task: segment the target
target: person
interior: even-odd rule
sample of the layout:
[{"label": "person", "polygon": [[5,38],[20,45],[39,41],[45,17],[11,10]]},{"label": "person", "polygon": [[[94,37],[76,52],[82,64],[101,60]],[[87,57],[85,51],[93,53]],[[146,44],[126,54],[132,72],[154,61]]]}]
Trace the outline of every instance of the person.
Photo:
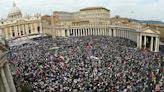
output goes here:
[{"label": "person", "polygon": [[[27,81],[31,86],[33,92],[49,92],[66,91],[70,92],[75,91],[95,91],[120,92],[127,91],[138,92],[151,90],[155,90],[156,86],[151,84],[154,80],[154,76],[153,74],[151,80],[149,75],[158,67],[160,70],[163,66],[162,61],[163,54],[151,52],[147,50],[142,50],[136,49],[136,43],[127,39],[122,38],[118,37],[100,36],[82,36],[80,37],[67,37],[69,38],[58,37],[55,41],[50,37],[43,37],[31,39],[31,43],[27,43],[22,45],[13,46],[9,47],[9,51],[8,58],[14,79],[16,81],[16,85],[18,88],[22,81]],[[163,83],[161,82],[162,78],[158,76],[157,80],[161,83],[160,90],[164,90]],[[55,42],[57,43],[58,49],[50,50]],[[160,75],[161,77],[161,72],[157,72],[155,75]],[[59,58],[62,56],[62,63]]]}]

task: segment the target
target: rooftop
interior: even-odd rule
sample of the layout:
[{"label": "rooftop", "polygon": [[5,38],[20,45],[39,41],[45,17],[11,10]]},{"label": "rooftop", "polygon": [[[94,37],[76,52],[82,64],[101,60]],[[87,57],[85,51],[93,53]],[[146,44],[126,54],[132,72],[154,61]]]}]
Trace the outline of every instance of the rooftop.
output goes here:
[{"label": "rooftop", "polygon": [[101,7],[89,7],[81,9],[80,10],[80,11],[91,10],[100,9],[104,9],[108,11],[111,11],[106,8],[99,6]]}]

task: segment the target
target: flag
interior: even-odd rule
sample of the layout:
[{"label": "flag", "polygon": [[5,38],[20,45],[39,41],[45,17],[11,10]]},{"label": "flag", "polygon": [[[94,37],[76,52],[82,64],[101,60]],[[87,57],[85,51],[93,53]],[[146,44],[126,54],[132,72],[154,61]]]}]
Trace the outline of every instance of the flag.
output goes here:
[{"label": "flag", "polygon": [[153,75],[151,71],[149,78],[151,82],[153,78]]},{"label": "flag", "polygon": [[19,71],[19,67],[17,67],[16,69],[16,73],[17,75]]}]

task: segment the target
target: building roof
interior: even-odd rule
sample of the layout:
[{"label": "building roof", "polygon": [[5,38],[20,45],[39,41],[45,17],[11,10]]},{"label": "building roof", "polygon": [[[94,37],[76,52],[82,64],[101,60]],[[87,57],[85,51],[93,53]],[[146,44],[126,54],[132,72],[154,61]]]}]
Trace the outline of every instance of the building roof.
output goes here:
[{"label": "building roof", "polygon": [[102,7],[88,7],[86,8],[80,9],[80,11],[91,10],[100,9],[104,9],[108,11],[111,11],[106,8]]}]

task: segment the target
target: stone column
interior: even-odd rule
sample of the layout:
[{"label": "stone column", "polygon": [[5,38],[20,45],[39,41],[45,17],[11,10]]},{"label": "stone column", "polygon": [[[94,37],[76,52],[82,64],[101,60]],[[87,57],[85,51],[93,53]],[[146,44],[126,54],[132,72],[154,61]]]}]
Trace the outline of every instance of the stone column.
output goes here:
[{"label": "stone column", "polygon": [[78,36],[80,36],[80,29],[77,29]]},{"label": "stone column", "polygon": [[93,35],[95,36],[96,35],[95,32],[95,28],[93,28]]},{"label": "stone column", "polygon": [[151,43],[150,48],[152,52],[153,50],[153,45],[154,41],[153,43],[153,37],[151,35]]},{"label": "stone column", "polygon": [[131,33],[131,38],[133,42],[134,40],[134,36],[132,31]]},{"label": "stone column", "polygon": [[78,36],[78,31],[77,33],[78,29],[75,29],[76,36]]},{"label": "stone column", "polygon": [[124,37],[124,33],[123,35],[124,31],[125,30],[120,30],[121,32],[121,37]]},{"label": "stone column", "polygon": [[75,36],[77,36],[77,29],[74,29],[75,33]]},{"label": "stone column", "polygon": [[116,38],[118,36],[118,32],[116,28],[115,33],[116,31]]},{"label": "stone column", "polygon": [[119,31],[120,30],[116,29],[117,33],[117,37],[119,37]]},{"label": "stone column", "polygon": [[101,34],[103,37],[103,34],[104,28],[101,28]]},{"label": "stone column", "polygon": [[7,81],[9,85],[9,87],[12,92],[16,92],[15,86],[13,81],[12,76],[10,70],[10,68],[7,62],[4,66],[4,70],[6,75]]},{"label": "stone column", "polygon": [[81,30],[80,28],[78,34],[79,32],[79,36],[81,36]]},{"label": "stone column", "polygon": [[159,37],[157,37],[157,52],[159,52],[159,41],[160,43]]},{"label": "stone column", "polygon": [[126,33],[126,37],[128,40],[128,30],[126,30],[125,35]]},{"label": "stone column", "polygon": [[113,37],[116,37],[116,29],[113,29]]},{"label": "stone column", "polygon": [[102,28],[101,33],[101,35],[104,35],[104,28]]},{"label": "stone column", "polygon": [[127,35],[128,39],[130,39],[129,36],[129,31],[127,31]]},{"label": "stone column", "polygon": [[0,92],[5,92],[5,88],[3,84],[2,78],[1,77],[1,73],[0,75]]},{"label": "stone column", "polygon": [[110,29],[108,28],[104,28],[104,30],[102,31],[104,31],[103,35],[106,36],[106,30]]},{"label": "stone column", "polygon": [[124,29],[124,38],[126,38],[126,31]]},{"label": "stone column", "polygon": [[126,38],[126,30],[124,30],[124,38]]},{"label": "stone column", "polygon": [[109,31],[107,27],[106,32],[106,36],[109,36]]},{"label": "stone column", "polygon": [[84,31],[84,36],[86,36],[86,29],[84,27],[83,33]]},{"label": "stone column", "polygon": [[106,29],[106,35],[109,36],[109,29]]},{"label": "stone column", "polygon": [[119,28],[119,31],[118,29],[119,37],[121,37],[121,30]]},{"label": "stone column", "polygon": [[109,30],[109,28],[104,28],[104,30],[102,31],[104,31],[103,35],[105,36],[106,34],[106,30]]},{"label": "stone column", "polygon": [[129,31],[128,34],[129,39],[131,39],[130,36],[130,32],[132,31]]},{"label": "stone column", "polygon": [[82,31],[84,29],[80,29],[80,36],[83,36]]},{"label": "stone column", "polygon": [[[14,28],[15,38],[17,35],[17,27],[15,25]],[[26,33],[27,35],[27,32]]]},{"label": "stone column", "polygon": [[75,31],[76,30],[72,29],[73,30],[72,33],[74,37],[75,35]]},{"label": "stone column", "polygon": [[26,33],[26,25],[25,24],[23,25],[24,35],[28,35]]},{"label": "stone column", "polygon": [[123,37],[123,30],[120,30],[120,36]]},{"label": "stone column", "polygon": [[10,37],[8,38],[13,38],[12,33],[12,27],[9,27],[9,28]]},{"label": "stone column", "polygon": [[104,29],[103,27],[102,32],[103,37],[104,35],[105,27]]},{"label": "stone column", "polygon": [[146,34],[144,37],[144,46],[146,49],[146,42],[147,38],[146,40]]},{"label": "stone column", "polygon": [[119,31],[120,30],[116,29],[116,33],[118,34],[116,34],[118,38],[119,36]]},{"label": "stone column", "polygon": [[106,35],[110,36],[110,31],[111,31],[108,27],[107,31],[108,29],[108,34]]},{"label": "stone column", "polygon": [[140,36],[138,32],[137,35],[137,48],[140,48]]},{"label": "stone column", "polygon": [[6,92],[10,92],[10,89],[5,75],[3,68],[1,68],[0,71],[1,71],[1,75],[2,79],[5,89]]},{"label": "stone column", "polygon": [[99,28],[97,28],[97,35],[99,35]]},{"label": "stone column", "polygon": [[159,50],[159,38],[158,37],[154,38],[156,39],[155,44],[155,52],[158,52]]},{"label": "stone column", "polygon": [[139,37],[139,44],[140,42],[139,46],[140,50],[142,47],[142,36],[140,32],[139,35],[140,39]]}]

